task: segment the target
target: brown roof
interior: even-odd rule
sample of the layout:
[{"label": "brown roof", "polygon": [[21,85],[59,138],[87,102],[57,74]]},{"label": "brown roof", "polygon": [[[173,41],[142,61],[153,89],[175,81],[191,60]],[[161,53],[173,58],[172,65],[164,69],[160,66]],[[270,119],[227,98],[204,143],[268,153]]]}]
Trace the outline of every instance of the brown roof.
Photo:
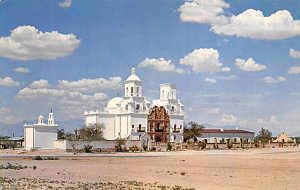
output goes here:
[{"label": "brown roof", "polygon": [[203,129],[202,133],[249,133],[254,134],[254,132],[247,131],[243,130],[231,129],[227,130],[229,129],[225,130],[227,129],[222,130],[220,129]]}]

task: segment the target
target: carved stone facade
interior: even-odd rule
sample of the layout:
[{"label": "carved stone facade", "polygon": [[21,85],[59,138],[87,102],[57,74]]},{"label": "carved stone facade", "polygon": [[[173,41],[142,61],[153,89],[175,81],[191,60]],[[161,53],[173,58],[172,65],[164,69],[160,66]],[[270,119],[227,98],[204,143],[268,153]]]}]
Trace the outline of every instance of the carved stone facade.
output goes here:
[{"label": "carved stone facade", "polygon": [[170,130],[170,119],[168,114],[166,110],[163,106],[157,107],[159,106],[155,106],[150,110],[150,114],[148,116],[148,121],[147,130],[151,140],[155,140],[155,142],[169,142]]}]

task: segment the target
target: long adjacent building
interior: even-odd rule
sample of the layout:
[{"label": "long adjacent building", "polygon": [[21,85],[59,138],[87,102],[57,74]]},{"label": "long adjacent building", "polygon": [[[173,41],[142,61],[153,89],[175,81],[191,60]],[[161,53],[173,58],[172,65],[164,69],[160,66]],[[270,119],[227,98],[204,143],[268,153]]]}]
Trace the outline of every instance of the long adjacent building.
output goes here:
[{"label": "long adjacent building", "polygon": [[182,142],[183,136],[184,106],[176,96],[176,86],[173,84],[160,84],[160,98],[151,102],[149,99],[143,96],[143,88],[142,81],[136,72],[136,68],[132,68],[130,75],[125,82],[124,89],[124,97],[116,97],[111,99],[107,104],[103,111],[94,110],[84,111],[85,125],[88,126],[95,123],[104,123],[105,127],[104,132],[104,137],[108,140],[113,140],[118,138],[122,138],[134,140],[137,140],[147,136],[154,142]]}]

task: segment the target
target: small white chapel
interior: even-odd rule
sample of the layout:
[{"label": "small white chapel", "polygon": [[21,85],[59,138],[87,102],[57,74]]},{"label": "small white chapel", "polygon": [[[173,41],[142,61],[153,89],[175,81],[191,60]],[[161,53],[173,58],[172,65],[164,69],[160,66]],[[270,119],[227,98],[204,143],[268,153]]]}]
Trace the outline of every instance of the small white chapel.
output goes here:
[{"label": "small white chapel", "polygon": [[44,122],[44,118],[41,114],[37,119],[37,123],[29,124],[25,123],[24,128],[25,149],[27,150],[36,149],[51,149],[55,148],[55,144],[54,144],[57,139],[57,134],[58,126],[55,122],[54,116],[52,110],[50,111],[48,118],[47,123]]}]

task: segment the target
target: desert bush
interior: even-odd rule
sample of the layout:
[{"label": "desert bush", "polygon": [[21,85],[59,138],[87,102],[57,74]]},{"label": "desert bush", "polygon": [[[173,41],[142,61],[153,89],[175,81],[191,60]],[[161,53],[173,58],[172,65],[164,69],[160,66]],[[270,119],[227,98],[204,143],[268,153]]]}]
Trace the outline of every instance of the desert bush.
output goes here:
[{"label": "desert bush", "polygon": [[139,151],[139,148],[135,145],[136,146],[129,147],[129,151],[136,152],[134,151]]},{"label": "desert bush", "polygon": [[198,143],[198,147],[202,150],[206,148],[206,142],[204,141],[199,141]]},{"label": "desert bush", "polygon": [[117,138],[116,140],[115,151],[118,152],[124,152],[122,151],[126,150],[121,147],[124,146],[126,142],[125,139],[121,138]]},{"label": "desert bush", "polygon": [[84,152],[87,153],[91,153],[93,147],[91,146],[93,145],[88,145],[90,144],[84,146]]},{"label": "desert bush", "polygon": [[43,158],[42,157],[38,155],[38,156],[33,157],[32,160],[43,160]]},{"label": "desert bush", "polygon": [[215,149],[219,149],[218,144],[214,144],[213,147]]},{"label": "desert bush", "polygon": [[37,166],[33,165],[35,166],[31,167],[35,170],[37,169]]},{"label": "desert bush", "polygon": [[234,146],[233,145],[231,141],[230,140],[229,138],[227,141],[227,148],[230,149]]},{"label": "desert bush", "polygon": [[57,157],[51,157],[47,156],[49,157],[44,158],[44,160],[59,160],[59,158]]},{"label": "desert bush", "polygon": [[183,171],[179,173],[182,175],[186,175],[188,173],[184,171]]},{"label": "desert bush", "polygon": [[167,145],[167,150],[170,151],[172,150],[172,146],[170,142],[168,142]]}]

